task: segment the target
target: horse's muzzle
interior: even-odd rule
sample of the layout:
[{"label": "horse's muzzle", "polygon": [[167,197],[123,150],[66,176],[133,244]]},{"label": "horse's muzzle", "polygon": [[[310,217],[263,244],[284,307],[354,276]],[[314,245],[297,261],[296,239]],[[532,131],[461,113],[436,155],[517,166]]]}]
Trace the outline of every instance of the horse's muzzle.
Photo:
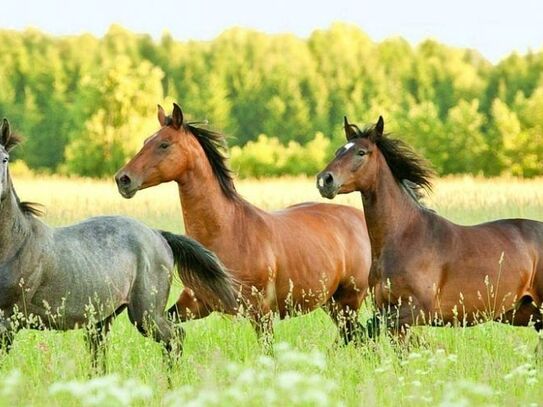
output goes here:
[{"label": "horse's muzzle", "polygon": [[317,177],[317,187],[321,195],[322,196],[329,199],[333,199],[336,196],[340,186],[336,181],[332,172],[326,171],[321,173]]},{"label": "horse's muzzle", "polygon": [[119,192],[124,198],[129,199],[131,198],[137,193],[138,189],[134,182],[128,174],[123,172],[121,172],[116,174],[115,179],[117,186]]}]

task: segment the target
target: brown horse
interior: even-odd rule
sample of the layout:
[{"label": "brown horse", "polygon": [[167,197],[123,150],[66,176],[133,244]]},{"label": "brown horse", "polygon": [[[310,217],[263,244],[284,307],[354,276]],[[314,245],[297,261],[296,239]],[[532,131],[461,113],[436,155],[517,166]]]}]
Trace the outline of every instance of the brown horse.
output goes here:
[{"label": "brown horse", "polygon": [[[365,219],[362,211],[346,206],[317,203],[303,203],[272,213],[261,210],[243,199],[236,191],[231,174],[221,148],[226,143],[222,135],[183,121],[183,115],[179,106],[175,103],[172,115],[167,117],[162,107],[158,106],[158,118],[161,128],[147,140],[136,156],[117,173],[116,180],[119,191],[124,198],[132,198],[138,190],[171,181],[178,183],[186,234],[214,251],[241,284],[241,303],[252,320],[258,333],[271,329],[270,311],[278,313],[280,317],[297,312],[307,312],[323,305],[339,327],[345,342],[352,340],[360,327],[357,321],[357,312],[366,294],[371,255]],[[184,320],[191,317],[204,317],[220,305],[214,304],[194,287],[186,287],[171,312]],[[238,311],[231,308],[221,310],[232,314]]]},{"label": "brown horse", "polygon": [[541,304],[543,297],[543,223],[521,219],[498,220],[474,226],[460,226],[449,221],[422,206],[406,191],[401,180],[407,179],[423,188],[430,189],[432,172],[424,160],[403,142],[383,134],[384,123],[381,116],[376,125],[363,130],[345,120],[346,143],[336,154],[336,158],[317,176],[317,186],[322,196],[332,199],[339,193],[361,192],[372,248],[372,265],[368,282],[381,317],[373,319],[374,323],[384,317],[390,331],[402,334],[409,325],[432,324],[468,325],[487,320],[495,320],[516,325],[533,324],[538,331],[542,328]]}]

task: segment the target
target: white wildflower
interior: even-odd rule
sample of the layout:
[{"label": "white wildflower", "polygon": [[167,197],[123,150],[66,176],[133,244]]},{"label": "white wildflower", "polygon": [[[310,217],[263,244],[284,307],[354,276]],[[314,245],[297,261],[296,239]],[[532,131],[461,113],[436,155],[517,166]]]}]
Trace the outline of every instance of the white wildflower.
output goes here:
[{"label": "white wildflower", "polygon": [[7,374],[1,381],[0,394],[7,397],[15,393],[18,387],[21,382],[22,376],[21,372],[18,370],[13,370]]},{"label": "white wildflower", "polygon": [[88,381],[79,381],[57,382],[52,384],[49,389],[50,394],[55,395],[61,393],[66,393],[71,395],[78,400],[85,406],[98,406],[109,405],[128,406],[137,400],[144,400],[152,397],[152,389],[148,386],[144,385],[133,379],[129,379],[123,382],[117,375],[110,375],[92,379]]}]

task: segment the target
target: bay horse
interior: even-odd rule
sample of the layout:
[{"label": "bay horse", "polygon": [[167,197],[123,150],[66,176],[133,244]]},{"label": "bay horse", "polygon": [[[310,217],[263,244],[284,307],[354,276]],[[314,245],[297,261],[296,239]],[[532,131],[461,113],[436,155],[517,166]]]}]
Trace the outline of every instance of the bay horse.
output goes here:
[{"label": "bay horse", "polygon": [[164,350],[175,356],[180,356],[184,329],[167,318],[165,310],[175,263],[178,267],[181,280],[217,297],[226,304],[235,305],[235,291],[230,277],[214,254],[192,239],[151,229],[136,220],[119,216],[104,216],[92,218],[68,227],[51,228],[37,218],[41,211],[35,204],[20,201],[14,189],[8,166],[10,152],[20,141],[19,137],[11,133],[9,122],[4,118],[0,131],[0,342],[8,352],[16,333],[20,328],[65,330],[84,327],[95,367],[99,350],[104,351],[103,343],[115,316],[127,308],[129,319],[143,335],[151,337],[164,345]]},{"label": "bay horse", "polygon": [[541,305],[543,297],[543,223],[524,219],[503,219],[472,226],[463,226],[455,224],[423,206],[403,188],[402,180],[406,180],[430,191],[433,172],[427,162],[405,143],[384,133],[384,120],[380,117],[376,124],[363,130],[345,120],[344,125],[347,143],[338,150],[335,157],[317,177],[317,186],[322,196],[331,199],[337,195],[357,191],[361,193],[371,243],[372,263],[369,280],[379,318],[372,319],[368,325],[370,333],[378,328],[377,324],[385,322],[391,332],[403,335],[411,325],[469,325],[490,320],[523,326],[532,324],[538,332],[542,327]]},{"label": "bay horse", "polygon": [[[370,259],[370,248],[363,211],[347,206],[318,203],[303,203],[270,213],[250,204],[238,194],[222,148],[225,144],[224,136],[195,124],[184,123],[182,109],[175,102],[171,116],[166,116],[162,107],[158,106],[158,120],[161,128],[146,140],[142,148],[115,176],[120,194],[126,198],[132,198],[137,191],[174,180],[178,185],[186,234],[216,253],[240,284],[241,307],[250,318],[260,338],[268,341],[273,329],[271,315],[275,312],[282,318],[295,312],[307,312],[323,306],[336,323],[345,342],[349,342],[358,335],[360,326],[356,315],[366,294]],[[215,309],[234,315],[240,311],[233,308],[218,309],[197,287],[189,285],[184,288],[176,305],[169,312],[181,319],[205,317]]]}]

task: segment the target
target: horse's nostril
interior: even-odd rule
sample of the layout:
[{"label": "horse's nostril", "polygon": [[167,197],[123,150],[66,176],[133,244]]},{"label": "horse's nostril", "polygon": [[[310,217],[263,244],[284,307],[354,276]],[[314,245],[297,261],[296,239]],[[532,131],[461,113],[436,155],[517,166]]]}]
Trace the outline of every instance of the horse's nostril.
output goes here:
[{"label": "horse's nostril", "polygon": [[119,179],[119,181],[120,185],[125,186],[126,186],[130,185],[131,181],[129,177],[126,175],[122,175]]},{"label": "horse's nostril", "polygon": [[331,173],[328,173],[324,175],[324,181],[325,185],[329,185],[333,183],[333,177]]}]

